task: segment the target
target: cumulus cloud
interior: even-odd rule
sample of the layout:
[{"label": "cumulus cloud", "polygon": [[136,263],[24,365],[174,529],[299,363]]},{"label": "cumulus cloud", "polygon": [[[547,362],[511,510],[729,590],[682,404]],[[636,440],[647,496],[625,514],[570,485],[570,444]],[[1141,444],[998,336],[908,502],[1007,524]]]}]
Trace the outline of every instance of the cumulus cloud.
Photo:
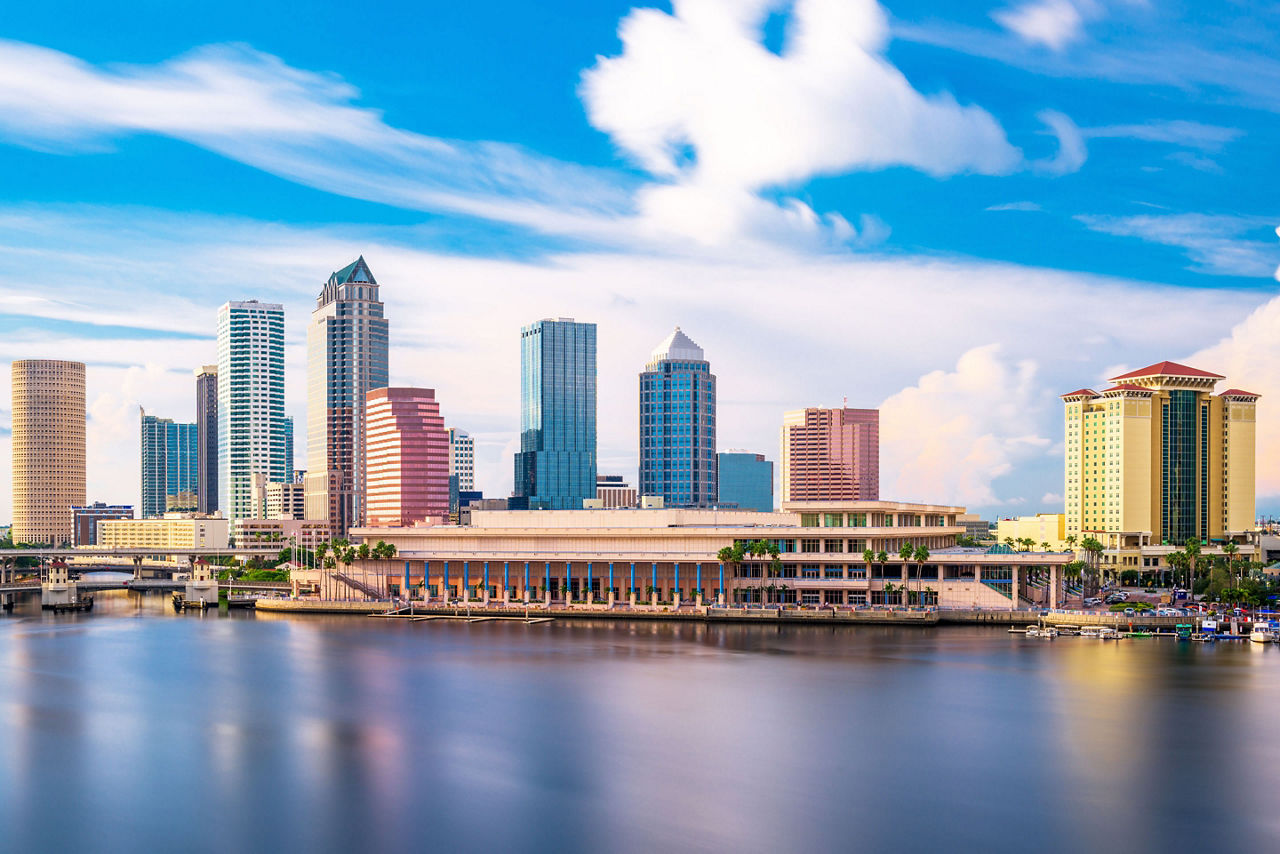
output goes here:
[{"label": "cumulus cloud", "polygon": [[[999,122],[980,106],[960,104],[950,93],[922,94],[885,56],[889,35],[886,15],[874,0],[798,0],[792,5],[770,0],[678,0],[671,14],[654,9],[635,9],[620,23],[621,55],[601,58],[583,76],[580,92],[593,125],[608,133],[625,155],[668,185],[644,189],[639,200],[642,214],[714,242],[744,217],[767,229],[785,223],[848,235],[843,222],[819,216],[790,198],[777,203],[761,196],[762,190],[791,187],[815,176],[904,165],[940,177],[959,173],[1006,174],[1026,166],[1021,152],[1011,144]],[[1085,158],[1073,126],[1062,114],[1046,113],[1044,119],[1064,145],[1049,171],[1058,173],[1079,167]],[[788,10],[786,38],[779,53],[764,46],[763,24],[770,13]]]},{"label": "cumulus cloud", "polygon": [[920,378],[917,384],[892,395],[880,405],[882,494],[901,500],[929,500],[966,505],[992,506],[1009,501],[998,496],[993,482],[1013,471],[1015,464],[1046,451],[1052,440],[1038,434],[1041,391],[1037,382],[1037,363],[1029,359],[1013,360],[1002,357],[1000,345],[991,344],[967,350],[956,363],[955,371],[933,371]]},{"label": "cumulus cloud", "polygon": [[1280,372],[1275,367],[1280,364],[1280,297],[1275,297],[1252,312],[1219,342],[1187,357],[1186,364],[1202,366],[1226,377],[1226,383],[1219,386],[1219,392],[1229,387],[1239,388],[1259,394],[1257,430],[1257,493],[1259,497],[1280,496],[1280,416]]}]

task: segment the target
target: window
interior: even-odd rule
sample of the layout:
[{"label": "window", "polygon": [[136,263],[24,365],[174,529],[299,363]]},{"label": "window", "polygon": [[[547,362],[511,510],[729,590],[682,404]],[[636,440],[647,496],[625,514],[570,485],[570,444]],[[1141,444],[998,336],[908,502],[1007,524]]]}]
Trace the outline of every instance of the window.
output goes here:
[{"label": "window", "polygon": [[819,553],[821,541],[817,539],[802,539],[800,551],[803,553]]},{"label": "window", "polygon": [[851,527],[867,527],[867,513],[852,513],[848,515],[848,525]]},{"label": "window", "polygon": [[844,540],[840,539],[826,539],[824,542],[824,546],[823,551],[829,553],[843,553],[844,549]]},{"label": "window", "polygon": [[807,605],[817,605],[821,604],[821,591],[804,591],[801,595],[801,603]]},{"label": "window", "polygon": [[848,541],[848,552],[856,554],[860,554],[867,549],[867,541],[864,539],[852,539]]},{"label": "window", "polygon": [[824,516],[824,523],[825,527],[844,527],[844,517],[842,513],[826,513]]},{"label": "window", "polygon": [[828,578],[834,578],[838,579],[844,577],[843,568],[841,565],[827,565],[823,567],[823,577]]},{"label": "window", "polygon": [[801,527],[819,527],[819,514],[815,513],[801,513]]},{"label": "window", "polygon": [[810,565],[806,564],[801,567],[801,576],[805,578],[816,578],[820,577],[820,569],[818,565]]}]

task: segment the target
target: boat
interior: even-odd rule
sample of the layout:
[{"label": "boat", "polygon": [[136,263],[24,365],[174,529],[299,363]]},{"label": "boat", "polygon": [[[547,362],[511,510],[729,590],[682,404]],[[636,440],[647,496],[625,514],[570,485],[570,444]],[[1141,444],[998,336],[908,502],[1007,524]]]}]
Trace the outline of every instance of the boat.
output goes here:
[{"label": "boat", "polygon": [[1059,635],[1070,636],[1080,635],[1082,631],[1081,627],[1070,625],[1061,625],[1056,627]]},{"label": "boat", "polygon": [[1030,625],[1025,628],[1025,633],[1027,637],[1038,637],[1040,634],[1040,628],[1036,625]]},{"label": "boat", "polygon": [[1039,636],[1041,637],[1050,638],[1057,637],[1059,633],[1058,629],[1052,626],[1047,626],[1040,629]]},{"label": "boat", "polygon": [[1249,638],[1252,642],[1261,643],[1265,643],[1276,642],[1280,632],[1280,624],[1275,621],[1254,622]]},{"label": "boat", "polygon": [[1118,640],[1123,636],[1113,628],[1107,626],[1099,627],[1098,633],[1098,637],[1103,640]]},{"label": "boat", "polygon": [[1100,628],[1096,626],[1085,626],[1080,628],[1078,636],[1097,639],[1099,636]]},{"label": "boat", "polygon": [[1177,639],[1181,641],[1186,641],[1191,639],[1193,632],[1193,626],[1190,624],[1177,624],[1175,628],[1175,634]]}]

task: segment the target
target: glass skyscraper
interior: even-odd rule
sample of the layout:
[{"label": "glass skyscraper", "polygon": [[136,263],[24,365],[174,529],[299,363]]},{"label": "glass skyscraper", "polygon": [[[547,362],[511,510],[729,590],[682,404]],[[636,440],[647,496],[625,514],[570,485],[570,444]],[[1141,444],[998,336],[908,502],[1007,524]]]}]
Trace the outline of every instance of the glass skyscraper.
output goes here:
[{"label": "glass skyscraper", "polygon": [[544,319],[521,329],[521,450],[515,455],[514,496],[526,499],[530,509],[582,509],[584,500],[596,498],[597,450],[596,408],[597,394],[596,324],[563,319]]},{"label": "glass skyscraper", "polygon": [[217,367],[218,409],[219,509],[230,520],[251,517],[255,474],[263,474],[268,482],[284,482],[287,477],[286,418],[284,414],[284,306],[250,301],[225,303],[218,311],[218,362]]},{"label": "glass skyscraper", "polygon": [[197,508],[200,513],[210,514],[218,511],[217,378],[217,365],[206,365],[196,371],[196,419],[198,451],[197,478]]},{"label": "glass skyscraper", "polygon": [[306,509],[307,519],[328,520],[333,537],[341,537],[365,520],[365,409],[367,392],[388,386],[388,326],[378,284],[362,256],[330,276],[318,297],[307,335],[308,366]]},{"label": "glass skyscraper", "polygon": [[196,510],[196,493],[198,486],[199,458],[198,432],[196,423],[176,423],[171,419],[148,415],[140,407],[141,435],[141,509],[143,518],[159,517],[169,510]]},{"label": "glass skyscraper", "polygon": [[654,349],[639,378],[640,446],[640,496],[662,496],[665,506],[688,507],[708,507],[717,502],[716,413],[716,380],[700,347],[678,328]]},{"label": "glass skyscraper", "polygon": [[740,510],[773,511],[773,463],[760,454],[747,451],[731,450],[717,454],[718,503],[722,506],[735,506]]}]

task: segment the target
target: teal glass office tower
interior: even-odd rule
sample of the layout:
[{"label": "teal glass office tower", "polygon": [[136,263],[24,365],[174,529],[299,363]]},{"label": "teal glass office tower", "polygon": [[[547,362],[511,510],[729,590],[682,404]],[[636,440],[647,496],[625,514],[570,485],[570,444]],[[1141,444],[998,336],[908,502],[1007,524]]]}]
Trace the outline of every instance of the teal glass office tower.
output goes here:
[{"label": "teal glass office tower", "polygon": [[717,454],[717,474],[718,504],[722,507],[735,507],[739,509],[769,512],[774,509],[773,494],[773,463],[760,454],[747,451],[731,450]]},{"label": "teal glass office tower", "polygon": [[597,466],[597,388],[596,325],[562,318],[542,320],[521,329],[521,449],[515,456],[514,496],[527,499],[529,509],[582,509],[584,499],[595,499]]},{"label": "teal glass office tower", "polygon": [[678,328],[656,347],[639,378],[640,496],[662,496],[665,506],[684,507],[709,507],[717,502],[716,405],[716,379],[700,347]]},{"label": "teal glass office tower", "polygon": [[172,420],[147,414],[140,407],[141,435],[141,510],[143,519],[162,516],[167,510],[195,510],[199,470],[199,449],[197,425],[193,423],[176,423]]},{"label": "teal glass office tower", "polygon": [[225,303],[218,311],[217,362],[218,413],[219,509],[229,519],[251,518],[253,475],[262,473],[270,483],[287,480],[287,421],[284,412],[284,306],[251,301]]}]

